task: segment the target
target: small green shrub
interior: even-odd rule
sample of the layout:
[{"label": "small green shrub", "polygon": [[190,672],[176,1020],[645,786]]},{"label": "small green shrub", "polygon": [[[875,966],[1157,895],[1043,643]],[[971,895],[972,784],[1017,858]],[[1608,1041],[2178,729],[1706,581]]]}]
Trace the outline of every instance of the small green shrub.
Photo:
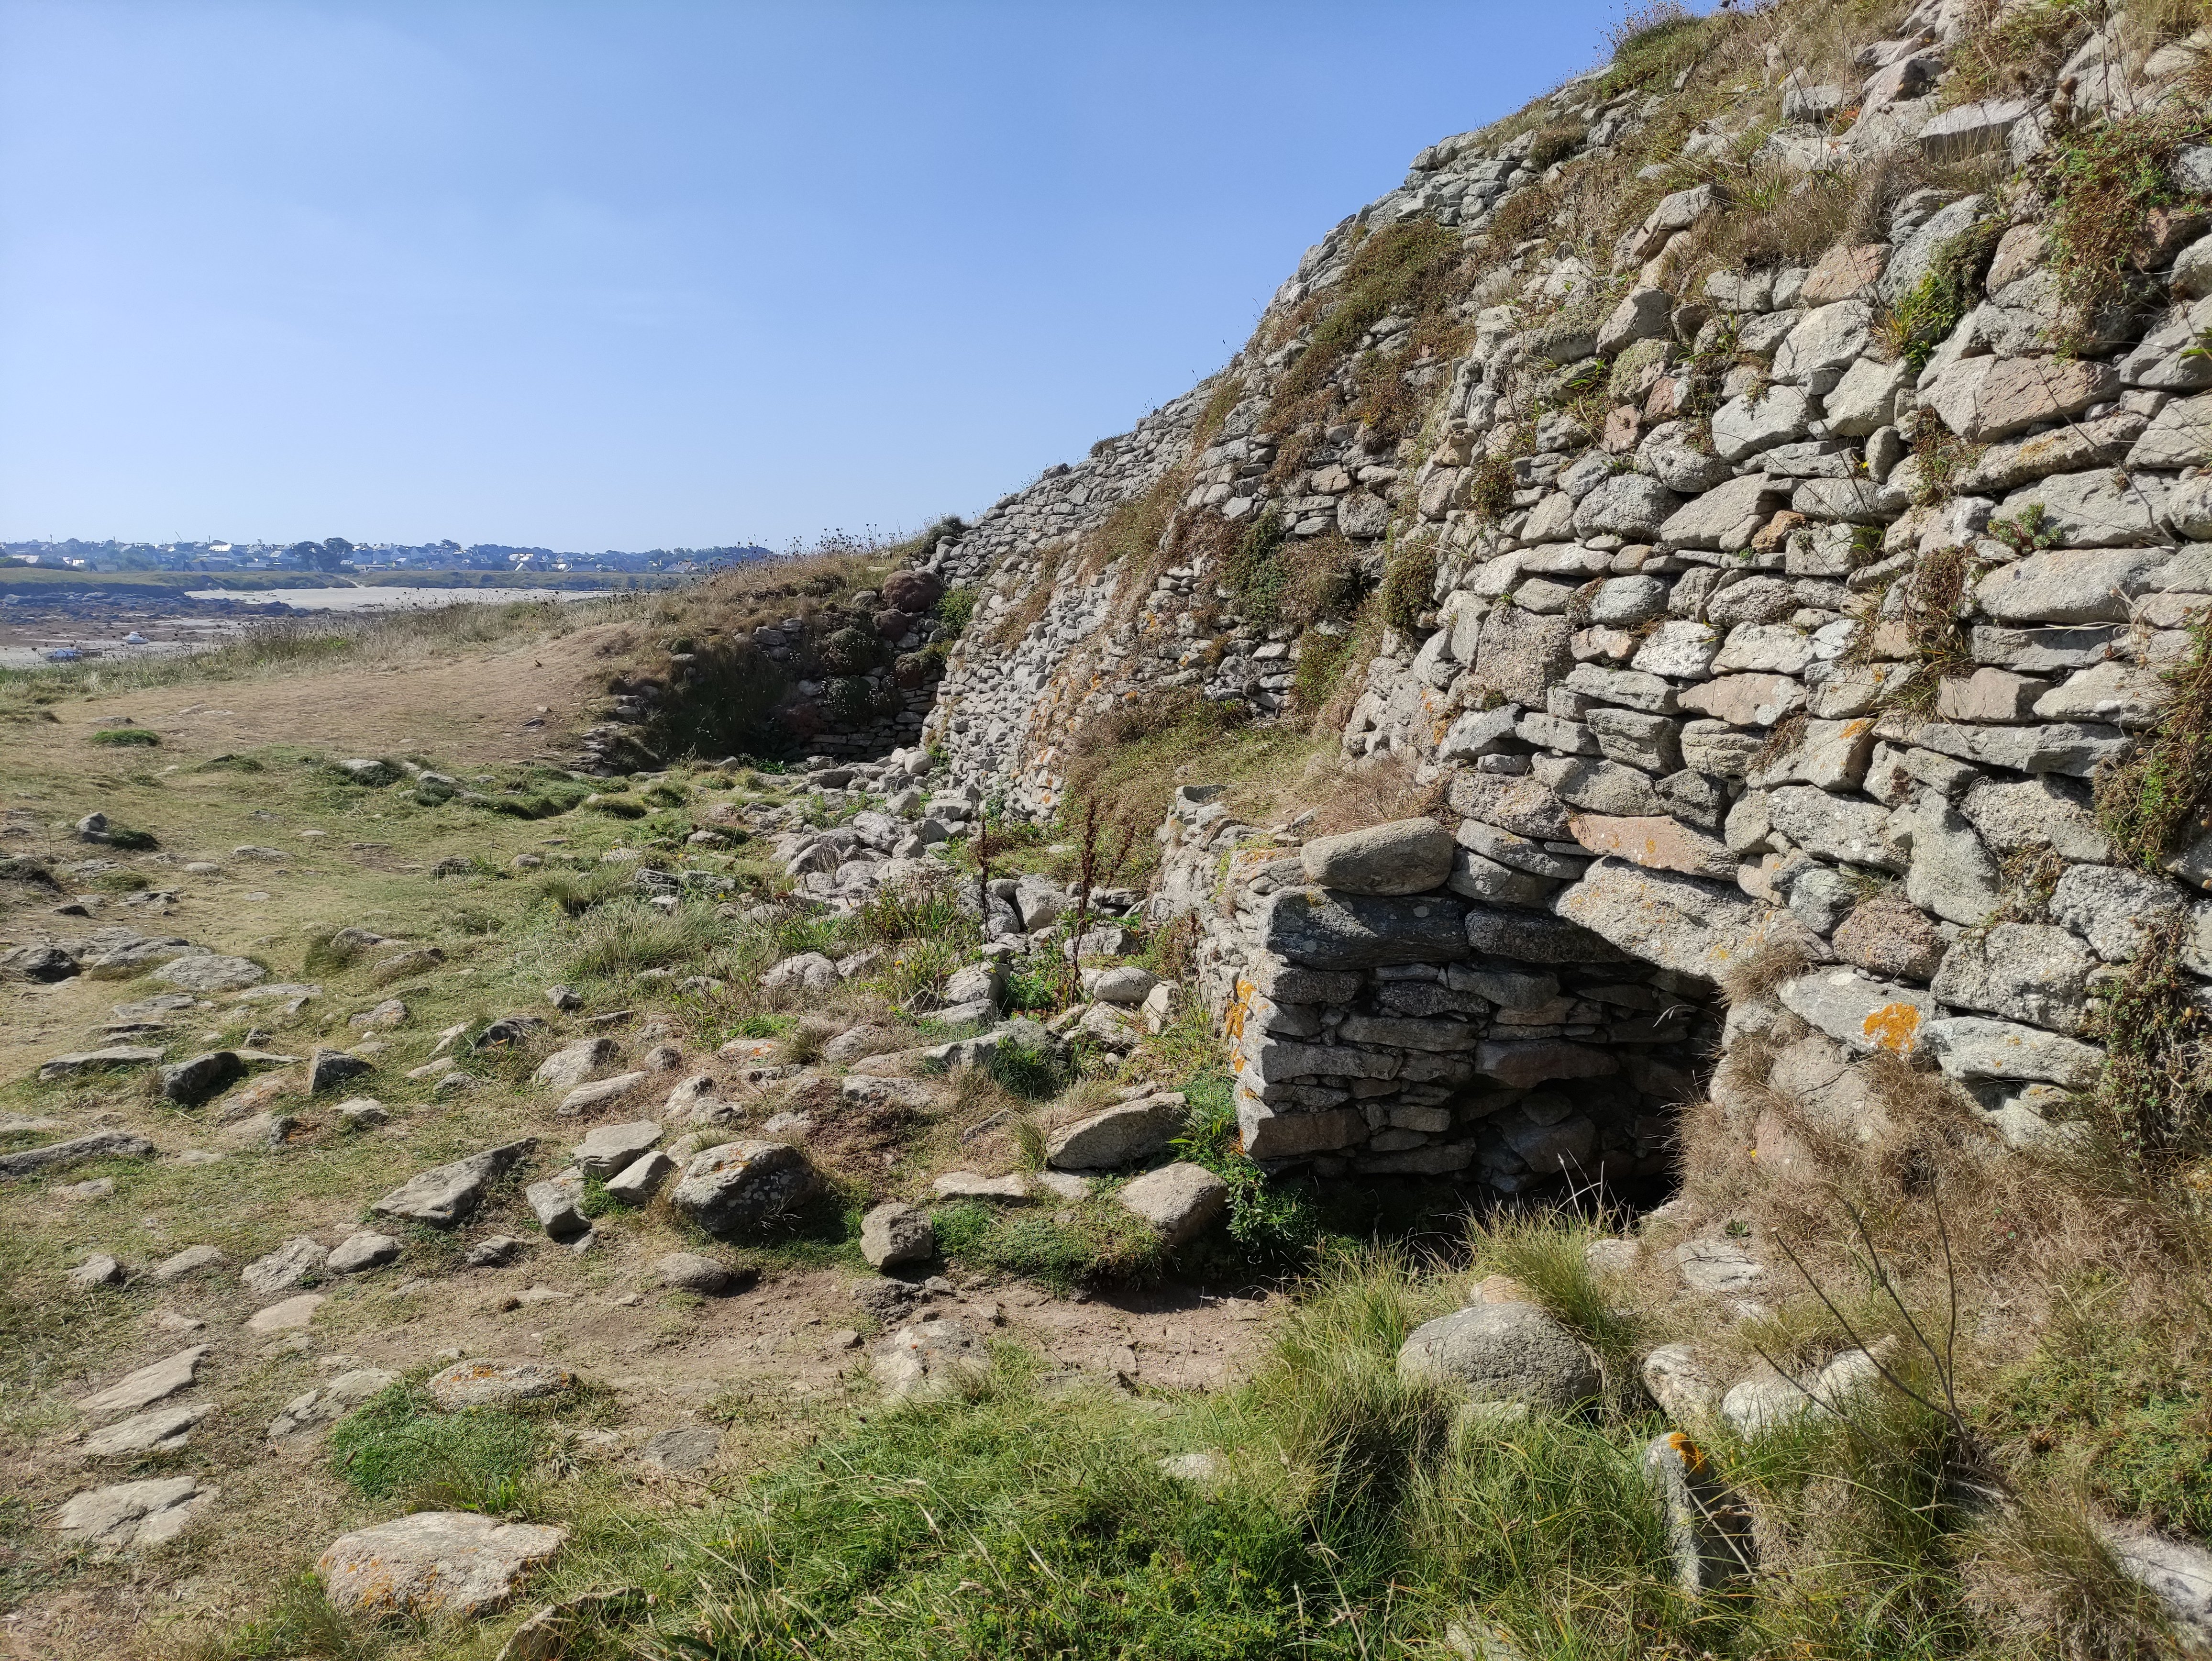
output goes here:
[{"label": "small green shrub", "polygon": [[1270,414],[1326,381],[1374,324],[1390,313],[1422,314],[1442,309],[1452,295],[1451,276],[1462,255],[1458,235],[1430,218],[1400,220],[1367,235],[1351,259],[1333,307],[1315,327],[1311,344],[1279,384]]},{"label": "small green shrub", "polygon": [[596,864],[581,873],[550,872],[540,877],[536,887],[539,897],[556,904],[567,916],[578,916],[609,901],[635,892],[634,880],[628,867],[620,865]]},{"label": "small green shrub", "polygon": [[933,618],[955,637],[963,634],[971,620],[980,596],[980,589],[972,586],[948,588],[942,593],[932,609]]},{"label": "small green shrub", "polygon": [[97,731],[91,737],[91,742],[97,745],[124,747],[137,746],[157,746],[162,742],[158,734],[146,728],[134,727]]},{"label": "small green shrub", "polygon": [[2212,620],[2200,618],[2191,628],[2191,649],[2186,660],[2166,674],[2172,696],[2160,719],[2126,758],[2100,769],[2094,785],[2097,818],[2120,860],[2156,875],[2176,841],[2197,821],[2212,791]]},{"label": "small green shrub", "polygon": [[2183,145],[2201,142],[2208,128],[2203,116],[2162,108],[2077,129],[2037,162],[2037,179],[2049,202],[2046,222],[2060,292],[2074,308],[2076,330],[2084,335],[2094,331],[2096,315],[2125,293],[2131,280],[2132,259],[2153,210],[2180,204],[2185,195],[2172,174],[2172,160]]},{"label": "small green shrub", "polygon": [[2091,1108],[2106,1141],[2137,1166],[2166,1171],[2212,1152],[2212,1052],[2207,1052],[2208,1022],[2195,997],[2196,981],[2181,967],[2180,952],[2190,930],[2185,913],[2156,918],[2141,926],[2135,957],[2122,975],[2100,985],[2085,1031],[2106,1046],[2106,1063],[2100,1074]]},{"label": "small green shrub", "polygon": [[1511,511],[1517,482],[1510,459],[1486,453],[1472,462],[1468,480],[1462,487],[1468,508],[1486,524],[1494,525]]},{"label": "small green shrub", "polygon": [[1383,577],[1378,598],[1384,623],[1402,634],[1413,634],[1419,630],[1419,618],[1434,606],[1433,591],[1437,571],[1437,555],[1433,538],[1418,538],[1392,547],[1386,560]]},{"label": "small green shrub", "polygon": [[1893,310],[1886,326],[1890,345],[1917,371],[1924,368],[1936,350],[1983,295],[1983,279],[2007,223],[2001,216],[1982,219],[1941,245],[1926,274]]}]

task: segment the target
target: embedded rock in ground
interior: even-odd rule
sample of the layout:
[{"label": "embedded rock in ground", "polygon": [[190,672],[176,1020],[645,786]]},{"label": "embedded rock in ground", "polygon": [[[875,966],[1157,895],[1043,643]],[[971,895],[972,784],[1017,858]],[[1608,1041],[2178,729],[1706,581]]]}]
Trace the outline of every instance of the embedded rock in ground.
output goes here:
[{"label": "embedded rock in ground", "polygon": [[1431,818],[1404,819],[1306,842],[1301,854],[1307,883],[1341,893],[1397,896],[1419,893],[1441,885],[1449,873],[1455,845],[1451,834]]},{"label": "embedded rock in ground", "polygon": [[88,1457],[107,1457],[155,1450],[173,1451],[185,1445],[191,1427],[215,1410],[213,1402],[202,1402],[156,1409],[109,1425],[88,1434],[78,1445],[78,1451]]},{"label": "embedded rock in ground", "polygon": [[1675,1247],[1674,1256],[1680,1279],[1692,1290],[1717,1295],[1741,1292],[1756,1286],[1765,1278],[1765,1269],[1748,1249],[1737,1241],[1724,1239],[1696,1239]]},{"label": "embedded rock in ground", "polygon": [[245,1074],[244,1064],[234,1051],[216,1050],[161,1068],[160,1075],[161,1092],[166,1099],[187,1106],[196,1105],[216,1094]]},{"label": "embedded rock in ground", "polygon": [[37,1074],[40,1081],[46,1082],[158,1063],[162,1053],[159,1049],[143,1046],[115,1045],[91,1051],[70,1053],[56,1056],[41,1064]]},{"label": "embedded rock in ground", "polygon": [[318,1094],[339,1084],[372,1070],[372,1063],[346,1051],[318,1048],[312,1052],[308,1064],[308,1090],[311,1094]]},{"label": "embedded rock in ground", "polygon": [[962,1171],[944,1174],[933,1180],[933,1190],[939,1198],[947,1200],[976,1199],[1004,1204],[1024,1204],[1030,1197],[1030,1178],[1019,1172],[987,1178],[975,1172]]},{"label": "embedded rock in ground", "polygon": [[576,1377],[570,1370],[545,1361],[483,1360],[459,1361],[430,1376],[423,1388],[440,1411],[453,1412],[473,1407],[492,1407],[565,1395],[576,1386]]},{"label": "embedded rock in ground", "polygon": [[674,1427],[659,1433],[646,1443],[641,1454],[646,1463],[665,1469],[690,1475],[711,1469],[719,1458],[722,1433],[713,1426],[690,1425]]},{"label": "embedded rock in ground", "polygon": [[257,1311],[246,1323],[246,1330],[258,1335],[303,1328],[309,1324],[322,1305],[328,1300],[323,1295],[311,1293],[300,1294]]},{"label": "embedded rock in ground", "polygon": [[295,1237],[242,1269],[240,1280],[251,1291],[265,1295],[297,1286],[322,1268],[329,1254],[324,1247],[308,1237]]},{"label": "embedded rock in ground", "polygon": [[621,1099],[646,1080],[649,1074],[643,1071],[632,1071],[575,1086],[564,1094],[556,1110],[556,1113],[564,1116],[584,1113]]},{"label": "embedded rock in ground", "polygon": [[151,1157],[156,1151],[154,1144],[144,1137],[121,1131],[105,1131],[0,1155],[0,1178],[20,1177],[64,1168],[95,1159]]},{"label": "embedded rock in ground", "polygon": [[1115,1105],[1054,1131],[1047,1142],[1048,1162],[1056,1169],[1080,1171],[1110,1169],[1141,1159],[1164,1148],[1180,1129],[1186,1117],[1185,1098],[1171,1092]]},{"label": "embedded rock in ground", "polygon": [[1553,898],[1552,910],[1635,957],[1665,969],[1711,981],[1769,943],[1796,944],[1825,956],[1817,940],[1782,909],[1761,904],[1736,890],[1688,875],[1648,869],[1608,855],[1595,861],[1578,882]]},{"label": "embedded rock in ground", "polygon": [[1777,993],[1784,1006],[1814,1027],[1861,1055],[1883,1049],[1901,1056],[1911,1056],[1921,1041],[1923,1027],[1936,1015],[1936,998],[1910,987],[1874,980],[1855,969],[1823,969],[1783,981]]},{"label": "embedded rock in ground", "polygon": [[398,1380],[398,1373],[371,1367],[349,1370],[288,1402],[267,1429],[267,1439],[273,1443],[324,1433],[349,1413]]},{"label": "embedded rock in ground", "polygon": [[64,1505],[52,1526],[61,1536],[106,1553],[147,1548],[176,1538],[196,1513],[216,1496],[216,1489],[202,1490],[193,1476],[177,1476],[124,1482],[76,1495]]},{"label": "embedded rock in ground", "polygon": [[362,1231],[350,1235],[331,1251],[325,1265],[336,1274],[354,1274],[390,1262],[398,1256],[401,1244],[395,1237],[380,1232]]},{"label": "embedded rock in ground", "polygon": [[199,1367],[210,1351],[210,1346],[198,1344],[126,1375],[122,1379],[79,1401],[78,1407],[88,1414],[127,1413],[145,1408],[191,1387],[196,1381]]},{"label": "embedded rock in ground", "polygon": [[919,1207],[893,1201],[872,1208],[863,1218],[860,1244],[864,1259],[878,1270],[930,1258],[937,1248],[930,1215]]},{"label": "embedded rock in ground", "polygon": [[900,1036],[894,1029],[870,1025],[863,1025],[849,1029],[823,1046],[823,1059],[835,1065],[846,1065],[868,1056],[896,1047],[901,1041]]},{"label": "embedded rock in ground", "polygon": [[728,1266],[716,1259],[696,1253],[675,1252],[664,1255],[653,1264],[653,1273],[659,1284],[673,1289],[714,1296],[729,1288],[735,1278]]},{"label": "embedded rock in ground", "polygon": [[1100,1001],[1123,1007],[1140,1007],[1161,981],[1150,971],[1134,965],[1124,965],[1099,970],[1085,970],[1082,976],[1085,995]]},{"label": "embedded rock in ground", "polygon": [[1546,1312],[1527,1303],[1482,1304],[1424,1323],[1414,1329],[1399,1352],[1397,1366],[1401,1377],[1435,1382],[1467,1394],[1477,1402],[1518,1402],[1532,1408],[1564,1411],[1597,1396],[1602,1383],[1596,1358],[1588,1347]]},{"label": "embedded rock in ground", "polygon": [[533,1084],[565,1092],[589,1080],[618,1059],[621,1050],[611,1038],[598,1037],[578,1041],[562,1047],[542,1062],[532,1075]]},{"label": "embedded rock in ground", "polygon": [[154,1279],[163,1283],[171,1282],[201,1269],[218,1266],[225,1262],[224,1255],[219,1249],[209,1244],[201,1244],[186,1248],[154,1266],[150,1272]]},{"label": "embedded rock in ground", "polygon": [[1668,1418],[1678,1423],[1698,1424],[1717,1408],[1720,1394],[1718,1385],[1696,1351],[1687,1345],[1675,1344],[1655,1348],[1645,1358],[1639,1371],[1648,1390]]},{"label": "embedded rock in ground", "polygon": [[535,1138],[527,1138],[425,1171],[376,1202],[372,1209],[376,1215],[395,1217],[440,1228],[453,1228],[472,1213],[492,1183],[516,1165],[536,1147]]},{"label": "embedded rock in ground", "polygon": [[1172,1250],[1193,1240],[1228,1210],[1227,1183],[1215,1173],[1191,1162],[1178,1162],[1144,1174],[1123,1186],[1114,1196],[1124,1208],[1158,1230],[1162,1245]]},{"label": "embedded rock in ground", "polygon": [[331,1604],[343,1614],[380,1618],[468,1617],[489,1614],[512,1598],[532,1568],[552,1557],[568,1536],[566,1527],[503,1522],[474,1512],[417,1512],[342,1536],[321,1554],[315,1567]]},{"label": "embedded rock in ground", "polygon": [[764,989],[775,990],[787,988],[809,991],[825,991],[836,989],[841,982],[834,960],[818,952],[807,952],[784,958],[772,965],[760,982]]},{"label": "embedded rock in ground", "polygon": [[652,1198],[675,1169],[675,1161],[665,1153],[655,1149],[639,1157],[605,1181],[603,1188],[609,1196],[629,1205],[643,1205]]},{"label": "embedded rock in ground", "polygon": [[2197,1650],[2212,1648],[2212,1554],[2198,1545],[2099,1522],[2094,1526],[2123,1573],[2156,1597],[2180,1636]]},{"label": "embedded rock in ground", "polygon": [[254,985],[265,979],[268,971],[248,958],[201,953],[175,958],[154,972],[153,979],[180,989],[203,995],[240,990]]},{"label": "embedded rock in ground", "polygon": [[1674,1429],[1655,1439],[1646,1448],[1641,1469],[1665,1518],[1678,1589],[1692,1599],[1748,1580],[1757,1561],[1750,1508],[1719,1477],[1717,1465],[1681,1431]]},{"label": "embedded rock in ground", "polygon": [[[1850,1349],[1837,1356],[1806,1379],[1796,1380],[1770,1375],[1746,1380],[1731,1388],[1723,1398],[1721,1413],[1740,1436],[1753,1437],[1792,1426],[1814,1415],[1842,1416],[1853,1397],[1865,1394],[1880,1384],[1881,1376],[1875,1357],[1864,1349]],[[1877,1350],[1890,1341],[1877,1342]]]},{"label": "embedded rock in ground", "polygon": [[799,1149],[781,1141],[742,1141],[708,1148],[690,1158],[669,1197],[677,1208],[712,1233],[725,1235],[753,1228],[812,1197],[822,1188],[822,1177]]},{"label": "embedded rock in ground", "polygon": [[657,1145],[662,1134],[659,1124],[643,1120],[593,1127],[572,1150],[573,1161],[585,1173],[604,1177],[620,1171]]},{"label": "embedded rock in ground", "polygon": [[125,1277],[121,1264],[112,1256],[95,1253],[67,1272],[64,1278],[73,1286],[88,1289],[95,1287],[120,1284]]},{"label": "embedded rock in ground", "polygon": [[574,1166],[526,1186],[523,1196],[548,1238],[559,1242],[573,1241],[591,1232],[591,1224],[581,1210],[585,1192],[583,1174]]},{"label": "embedded rock in ground", "polygon": [[956,1393],[981,1380],[988,1370],[988,1358],[981,1342],[962,1323],[945,1318],[931,1318],[896,1330],[877,1350],[869,1370],[888,1397],[894,1399],[925,1399]]}]

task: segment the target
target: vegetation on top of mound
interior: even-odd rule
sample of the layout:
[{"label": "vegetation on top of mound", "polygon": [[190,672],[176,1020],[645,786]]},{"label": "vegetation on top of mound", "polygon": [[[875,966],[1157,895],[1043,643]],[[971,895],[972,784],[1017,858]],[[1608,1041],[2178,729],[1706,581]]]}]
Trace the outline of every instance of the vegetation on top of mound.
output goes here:
[{"label": "vegetation on top of mound", "polygon": [[1607,30],[1606,38],[1611,51],[1610,63],[1596,89],[1599,96],[1609,98],[1625,91],[1664,81],[1669,82],[1696,63],[1706,47],[1711,25],[1676,0],[1646,0],[1646,3],[1631,7]]}]

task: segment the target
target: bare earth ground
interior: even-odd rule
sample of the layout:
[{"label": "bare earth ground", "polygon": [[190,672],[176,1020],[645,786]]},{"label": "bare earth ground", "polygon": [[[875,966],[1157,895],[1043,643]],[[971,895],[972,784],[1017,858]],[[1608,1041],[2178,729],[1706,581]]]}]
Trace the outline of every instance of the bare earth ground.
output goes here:
[{"label": "bare earth ground", "polygon": [[[343,672],[80,699],[7,728],[0,855],[49,857],[91,915],[53,916],[64,897],[0,884],[0,946],[120,925],[258,958],[276,979],[325,988],[297,1016],[217,996],[163,1037],[172,1058],[243,1042],[299,1056],[317,1043],[365,1047],[345,1018],[397,995],[410,1008],[356,1087],[386,1104],[392,1122],[366,1134],[342,1133],[325,1097],[272,1098],[300,1123],[281,1148],[242,1145],[216,1104],[186,1111],[160,1100],[144,1070],[35,1085],[40,1062],[98,1045],[112,1006],[167,989],[149,979],[0,982],[0,1116],[54,1118],[71,1134],[112,1125],[151,1137],[161,1158],[93,1165],[7,1185],[8,1229],[21,1250],[24,1377],[0,1403],[0,1644],[8,1658],[166,1654],[180,1634],[249,1616],[339,1532],[386,1513],[333,1477],[319,1439],[272,1446],[265,1429],[286,1402],[356,1365],[421,1373],[443,1354],[554,1358],[608,1390],[570,1430],[574,1460],[659,1506],[737,1482],[829,1415],[872,1403],[866,1347],[880,1329],[852,1294],[871,1275],[850,1246],[752,1254],[757,1281],[714,1299],[662,1289],[648,1267],[670,1249],[698,1249],[661,1208],[599,1219],[595,1246],[580,1256],[543,1239],[515,1192],[501,1195],[453,1240],[507,1232],[530,1243],[509,1268],[465,1269],[451,1239],[410,1234],[397,1263],[313,1286],[326,1299],[303,1329],[258,1336],[244,1323],[269,1303],[240,1284],[238,1269],[296,1235],[331,1246],[368,1223],[370,1202],[417,1170],[523,1135],[541,1141],[528,1181],[559,1166],[590,1119],[556,1119],[523,1060],[444,1098],[407,1077],[451,1022],[524,1007],[550,1017],[543,1050],[586,1031],[612,1032],[630,1066],[662,1040],[684,1052],[602,1120],[647,1116],[677,1080],[708,1069],[740,1100],[749,1089],[696,1021],[649,1026],[651,988],[611,987],[571,1018],[555,1015],[540,995],[563,946],[556,922],[476,934],[471,906],[520,916],[522,884],[503,877],[433,881],[428,867],[457,855],[505,867],[520,853],[594,860],[623,827],[587,812],[536,822],[316,787],[300,755],[422,755],[458,772],[539,757],[574,728],[603,671],[599,629],[560,640],[387,672]],[[1121,1389],[1204,1390],[1234,1381],[1265,1341],[1266,1301],[1176,1287],[1084,1299],[1016,1282],[957,1276],[957,1288],[918,1303],[1027,1348],[1048,1368]],[[216,1404],[180,1451],[88,1461],[76,1445],[94,1424],[74,1403],[130,1372],[200,1342],[211,1349],[190,1400]],[[182,1540],[149,1553],[106,1561],[58,1542],[48,1524],[62,1500],[106,1483],[185,1473],[219,1493]],[[445,951],[434,973],[381,984],[362,965],[307,967],[308,938],[349,924]],[[672,1475],[640,1457],[651,1436],[686,1422],[726,1426],[717,1469]],[[67,828],[93,809],[161,838],[159,853],[135,855],[77,842]],[[144,1271],[188,1244],[218,1246],[224,1266],[161,1286]],[[90,1252],[112,1254],[131,1273],[125,1287],[77,1292],[62,1275]],[[95,748],[88,737],[126,714],[162,738],[159,748]],[[882,1175],[884,1192],[926,1198],[928,1168],[916,1147]],[[88,859],[140,873],[172,900],[100,891]],[[268,758],[259,774],[200,764],[252,751]],[[101,1175],[115,1183],[107,1198],[68,1191]]]},{"label": "bare earth ground", "polygon": [[33,723],[5,735],[11,759],[21,754],[27,774],[63,755],[82,761],[82,727],[111,726],[125,715],[154,728],[195,759],[274,744],[299,745],[345,756],[433,752],[456,765],[524,760],[547,751],[601,685],[608,666],[599,648],[627,640],[628,625],[610,624],[581,628],[567,636],[447,660],[259,680],[239,680],[84,698],[56,708],[61,724]]}]

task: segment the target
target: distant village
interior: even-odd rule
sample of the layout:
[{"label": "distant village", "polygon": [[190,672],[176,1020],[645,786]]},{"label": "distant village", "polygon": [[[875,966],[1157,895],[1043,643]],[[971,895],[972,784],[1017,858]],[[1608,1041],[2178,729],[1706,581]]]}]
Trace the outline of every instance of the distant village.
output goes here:
[{"label": "distant village", "polygon": [[482,544],[464,545],[450,539],[419,545],[379,543],[357,544],[339,536],[319,541],[282,545],[212,540],[156,543],[76,539],[0,542],[0,556],[21,564],[102,572],[167,570],[220,572],[261,570],[375,571],[617,572],[684,575],[772,557],[772,550],[754,545],[629,551],[562,552],[544,548]]}]

